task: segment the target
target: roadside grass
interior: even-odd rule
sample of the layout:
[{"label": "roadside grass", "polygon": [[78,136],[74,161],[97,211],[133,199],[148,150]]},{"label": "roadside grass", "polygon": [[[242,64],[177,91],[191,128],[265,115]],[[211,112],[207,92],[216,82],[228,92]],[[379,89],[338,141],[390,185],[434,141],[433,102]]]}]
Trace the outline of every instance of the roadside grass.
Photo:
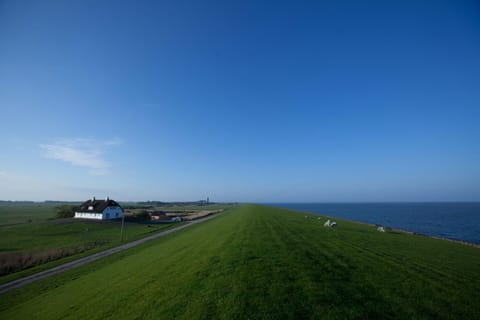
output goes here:
[{"label": "roadside grass", "polygon": [[[0,241],[0,283],[14,279],[25,274],[11,276],[12,273],[70,256],[77,256],[85,252],[92,253],[94,249],[103,249],[120,244],[120,233],[121,221],[93,221],[73,219],[60,219],[49,221],[10,225],[0,227],[1,234]],[[170,224],[145,224],[125,222],[123,241],[127,242],[157,231],[170,227]]]},{"label": "roadside grass", "polygon": [[[58,202],[54,204],[35,203],[31,204],[0,204],[0,230],[1,234],[0,241],[0,283],[4,283],[45,269],[72,260],[71,256],[78,258],[120,244],[120,221],[95,221],[72,219],[53,219]],[[156,231],[170,227],[170,225],[141,223],[126,221],[123,239],[124,242],[131,241]],[[210,208],[223,209],[230,208],[231,205],[214,204],[209,206],[181,206],[189,210],[194,210],[198,208]],[[178,206],[168,206],[164,208],[179,208]]]},{"label": "roadside grass", "polygon": [[61,258],[37,265],[33,267],[29,268],[16,272],[7,274],[0,277],[0,284],[6,283],[24,277],[34,274],[47,269],[55,267],[80,258],[100,252],[120,245],[129,242],[140,239],[158,231],[163,231],[169,228],[174,228],[180,226],[185,222],[179,222],[181,223],[170,224],[166,224],[158,228],[146,233],[140,233],[129,237],[128,240],[125,236],[123,241],[113,241],[109,243],[104,243],[101,245],[91,247],[87,250],[76,253],[72,255],[65,256]]},{"label": "roadside grass", "polygon": [[[74,219],[63,219],[40,223],[25,224],[1,227],[2,236],[0,239],[0,251],[20,251],[24,252],[42,249],[73,247],[79,246],[88,243],[105,243],[120,240],[121,221],[94,221]],[[143,224],[131,222],[125,222],[124,235],[124,240],[128,240],[138,234],[146,233],[160,229],[165,228],[165,225],[159,224]]]},{"label": "roadside grass", "polygon": [[373,227],[336,219],[339,228],[323,228],[324,217],[319,220],[317,215],[300,214],[288,210],[252,205],[244,205],[212,220],[110,257],[35,283],[3,295],[0,300],[0,319],[22,319],[34,317],[38,319],[169,319],[174,318],[189,319],[381,319],[480,319],[480,249],[440,240],[399,233],[379,233]]}]

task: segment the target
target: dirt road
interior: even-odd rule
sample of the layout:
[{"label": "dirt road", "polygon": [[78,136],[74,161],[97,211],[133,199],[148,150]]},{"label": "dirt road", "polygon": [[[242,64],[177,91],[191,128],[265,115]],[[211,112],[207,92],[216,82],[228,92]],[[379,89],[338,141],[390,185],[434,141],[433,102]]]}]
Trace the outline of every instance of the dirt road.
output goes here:
[{"label": "dirt road", "polygon": [[215,218],[219,214],[215,214],[204,218],[187,222],[180,226],[164,231],[155,234],[138,240],[134,241],[94,254],[46,270],[0,285],[0,295],[34,282],[60,273],[86,264],[90,262],[98,260],[111,255],[128,249],[139,245],[149,241],[178,231],[192,226],[199,223]]}]

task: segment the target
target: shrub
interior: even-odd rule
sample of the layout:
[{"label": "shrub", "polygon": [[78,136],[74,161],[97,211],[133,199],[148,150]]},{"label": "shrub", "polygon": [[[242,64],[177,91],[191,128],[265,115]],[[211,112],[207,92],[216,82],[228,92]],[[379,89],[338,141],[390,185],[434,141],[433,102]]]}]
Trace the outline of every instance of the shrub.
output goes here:
[{"label": "shrub", "polygon": [[69,205],[60,205],[62,206],[57,206],[55,209],[55,217],[58,219],[66,218],[70,218],[74,217],[75,213],[76,209],[77,211],[77,206]]},{"label": "shrub", "polygon": [[81,246],[75,247],[57,248],[31,252],[12,252],[0,253],[0,276],[26,269],[55,260],[73,255],[84,252],[99,246],[105,245],[108,241],[96,240],[98,241]]},{"label": "shrub", "polygon": [[150,219],[150,215],[148,211],[146,210],[143,210],[139,211],[140,212],[134,214],[134,217],[138,219]]}]

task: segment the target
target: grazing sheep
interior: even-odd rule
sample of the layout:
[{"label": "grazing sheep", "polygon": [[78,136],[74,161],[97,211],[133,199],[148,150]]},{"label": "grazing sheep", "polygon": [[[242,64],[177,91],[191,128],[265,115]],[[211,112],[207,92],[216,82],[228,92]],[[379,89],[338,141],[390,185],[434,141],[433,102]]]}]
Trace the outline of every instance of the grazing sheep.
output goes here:
[{"label": "grazing sheep", "polygon": [[325,227],[336,227],[337,225],[338,224],[334,221],[330,221],[329,218],[324,224]]}]

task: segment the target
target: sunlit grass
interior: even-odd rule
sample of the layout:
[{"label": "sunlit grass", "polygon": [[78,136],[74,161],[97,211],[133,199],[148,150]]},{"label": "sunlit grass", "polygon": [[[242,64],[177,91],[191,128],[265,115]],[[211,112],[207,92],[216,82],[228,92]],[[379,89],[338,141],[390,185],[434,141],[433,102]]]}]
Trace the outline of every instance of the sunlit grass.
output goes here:
[{"label": "sunlit grass", "polygon": [[25,319],[34,316],[38,319],[132,319],[214,318],[231,319],[300,319],[307,318],[352,319],[418,318],[435,319],[472,319],[480,316],[480,249],[401,233],[378,233],[374,227],[338,220],[338,228],[324,228],[322,220],[285,210],[260,206],[246,205],[204,223],[128,251],[31,285],[2,296],[0,300],[0,318]]}]

